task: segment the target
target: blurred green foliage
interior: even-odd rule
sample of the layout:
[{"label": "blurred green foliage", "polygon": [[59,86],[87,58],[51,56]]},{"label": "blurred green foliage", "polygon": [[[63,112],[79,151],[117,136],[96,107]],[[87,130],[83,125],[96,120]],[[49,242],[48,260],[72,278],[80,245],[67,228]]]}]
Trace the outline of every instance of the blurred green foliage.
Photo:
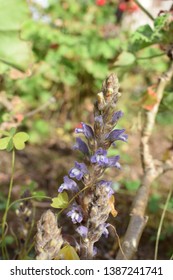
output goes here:
[{"label": "blurred green foliage", "polygon": [[[166,49],[171,43],[172,39],[171,34],[173,25],[170,21],[169,14],[164,14],[156,18],[153,27],[146,25],[140,27],[134,32],[130,31],[128,27],[122,26],[116,22],[115,12],[117,8],[117,4],[112,1],[103,6],[98,6],[92,1],[77,1],[49,0],[49,5],[44,8],[32,1],[29,5],[31,12],[30,20],[24,22],[22,30],[22,38],[28,41],[32,44],[32,48],[35,61],[28,73],[27,72],[22,76],[17,72],[12,69],[0,67],[3,72],[1,86],[0,90],[6,93],[7,98],[10,103],[16,94],[20,100],[18,107],[13,107],[8,113],[1,104],[1,109],[0,118],[1,122],[14,120],[18,114],[22,114],[24,118],[22,123],[30,130],[31,136],[30,141],[36,143],[41,138],[48,137],[50,133],[49,121],[50,116],[44,114],[44,109],[40,115],[32,120],[32,123],[25,118],[26,113],[42,106],[54,96],[56,102],[47,108],[54,113],[65,114],[62,118],[59,116],[58,123],[62,123],[64,127],[66,122],[71,120],[72,115],[80,114],[80,106],[86,97],[90,96],[92,102],[93,96],[99,89],[102,81],[110,72],[116,71],[121,81],[122,91],[127,92],[126,99],[126,105],[130,99],[129,108],[134,100],[139,101],[144,96],[146,88],[156,82],[156,76],[166,69],[168,60],[164,54]],[[161,115],[159,120],[166,119],[162,116],[165,111],[169,113],[167,109],[169,102],[169,109],[173,106],[173,100],[168,88],[163,104]],[[142,105],[133,106],[134,113],[140,110]],[[24,9],[19,18],[18,21],[22,20],[26,13]],[[15,8],[14,17],[17,12]],[[127,105],[125,111],[129,110]]]},{"label": "blurred green foliage", "polygon": [[[1,41],[0,48],[0,61],[4,63],[8,64],[17,68],[20,70],[26,71],[29,66],[29,63],[31,63],[31,50],[29,44],[21,39],[19,32],[21,31],[22,24],[29,18],[29,10],[28,6],[26,2],[22,0],[5,0],[7,1],[0,0],[0,43]],[[2,67],[3,69],[6,66]]]}]

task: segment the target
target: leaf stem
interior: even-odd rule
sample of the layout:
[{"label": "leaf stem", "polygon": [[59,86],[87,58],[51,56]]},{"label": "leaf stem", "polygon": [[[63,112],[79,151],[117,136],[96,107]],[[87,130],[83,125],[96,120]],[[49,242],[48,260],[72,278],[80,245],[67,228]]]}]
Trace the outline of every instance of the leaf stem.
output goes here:
[{"label": "leaf stem", "polygon": [[12,189],[13,187],[14,174],[15,160],[15,149],[13,149],[12,152],[12,157],[11,176],[9,188],[7,201],[5,210],[2,220],[2,252],[3,258],[8,258],[8,252],[7,254],[6,244],[4,238],[5,240],[5,229],[7,220],[7,216],[10,202],[11,198]]},{"label": "leaf stem", "polygon": [[141,2],[140,4],[138,0],[134,0],[134,1],[146,15],[153,21],[154,21],[154,17],[141,5]]}]

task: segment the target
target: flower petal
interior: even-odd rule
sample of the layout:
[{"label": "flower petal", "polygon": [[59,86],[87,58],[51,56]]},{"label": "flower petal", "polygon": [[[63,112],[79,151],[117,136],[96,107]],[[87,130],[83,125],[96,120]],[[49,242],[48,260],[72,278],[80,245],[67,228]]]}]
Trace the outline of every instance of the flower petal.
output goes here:
[{"label": "flower petal", "polygon": [[89,150],[87,145],[81,138],[77,137],[76,139],[76,143],[73,147],[74,150],[78,150],[82,152],[84,154],[89,155]]}]

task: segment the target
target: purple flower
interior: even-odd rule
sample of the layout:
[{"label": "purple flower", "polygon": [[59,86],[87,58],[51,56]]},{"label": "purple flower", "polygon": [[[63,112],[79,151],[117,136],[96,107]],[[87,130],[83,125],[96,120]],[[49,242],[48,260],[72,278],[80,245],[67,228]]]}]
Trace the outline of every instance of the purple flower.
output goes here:
[{"label": "purple flower", "polygon": [[103,223],[105,224],[101,224],[99,227],[101,231],[102,229],[102,235],[103,235],[107,238],[109,234],[107,227],[110,225],[107,223]]},{"label": "purple flower", "polygon": [[88,233],[88,228],[84,226],[80,225],[82,226],[79,226],[76,230],[82,238],[86,238]]},{"label": "purple flower", "polygon": [[100,147],[92,157],[91,155],[91,163],[96,163],[101,166],[104,166],[108,164],[107,151],[101,148]]},{"label": "purple flower", "polygon": [[79,223],[83,220],[83,216],[81,207],[77,205],[72,205],[72,206],[71,210],[67,213],[67,216],[71,218],[71,219],[74,224]]},{"label": "purple flower", "polygon": [[85,164],[83,163],[81,163],[75,162],[75,167],[72,168],[69,172],[69,176],[72,178],[76,178],[78,181],[81,180],[84,175],[88,173],[88,170]]},{"label": "purple flower", "polygon": [[108,194],[108,198],[110,198],[114,193],[114,192],[111,186],[112,186],[112,182],[111,181],[101,180],[102,181],[98,182],[97,186],[100,187],[104,187],[106,190]]},{"label": "purple flower", "polygon": [[100,114],[99,116],[96,116],[95,119],[94,119],[97,126],[102,127],[103,125],[103,118]]},{"label": "purple flower", "polygon": [[123,112],[121,111],[116,111],[118,112],[114,112],[112,119],[112,124],[116,123],[123,115]]},{"label": "purple flower", "polygon": [[89,150],[87,145],[81,138],[77,137],[76,139],[76,143],[73,147],[74,150],[78,150],[82,152],[84,154],[89,155]]},{"label": "purple flower", "polygon": [[115,167],[119,169],[121,169],[121,166],[119,162],[118,161],[120,157],[117,155],[118,156],[113,156],[108,158],[108,167]]},{"label": "purple flower", "polygon": [[108,140],[112,143],[115,141],[120,140],[126,142],[128,137],[127,134],[122,133],[126,130],[124,129],[114,129],[116,130],[111,131],[106,138],[106,140]]},{"label": "purple flower", "polygon": [[81,121],[81,126],[80,128],[76,128],[75,131],[77,133],[83,133],[87,139],[93,139],[94,137],[94,133],[92,128],[88,125],[82,122]]},{"label": "purple flower", "polygon": [[64,191],[65,190],[69,190],[74,192],[78,192],[78,190],[79,190],[77,185],[75,181],[69,178],[67,177],[69,176],[65,176],[64,179],[64,183],[60,185],[60,188],[59,186],[58,192],[60,192],[60,193]]},{"label": "purple flower", "polygon": [[93,250],[93,256],[96,256],[98,252],[97,246],[96,248],[94,245]]}]

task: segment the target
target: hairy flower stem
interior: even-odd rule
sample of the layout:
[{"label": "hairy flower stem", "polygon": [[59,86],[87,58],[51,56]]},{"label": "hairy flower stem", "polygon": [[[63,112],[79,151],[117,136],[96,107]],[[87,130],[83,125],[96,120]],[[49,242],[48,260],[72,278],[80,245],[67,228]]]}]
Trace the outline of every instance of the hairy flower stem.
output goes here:
[{"label": "hairy flower stem", "polygon": [[81,259],[86,260],[92,260],[93,258],[94,242],[89,241],[91,240],[87,240],[82,244],[81,245]]},{"label": "hairy flower stem", "polygon": [[[103,233],[106,222],[111,211],[109,204],[109,200],[108,195],[106,191],[106,186],[98,186],[99,180],[105,171],[104,165],[106,164],[106,157],[107,151],[111,145],[111,138],[107,140],[108,136],[113,130],[117,120],[113,118],[117,101],[120,95],[119,91],[119,85],[117,77],[113,73],[103,82],[102,91],[97,94],[97,101],[95,104],[94,117],[95,115],[94,132],[95,137],[93,146],[90,143],[90,149],[92,153],[91,162],[96,165],[93,165],[93,169],[90,173],[89,178],[85,180],[85,185],[88,185],[89,187],[85,194],[84,201],[84,208],[86,212],[87,221],[85,223],[86,227],[88,231],[86,238],[81,238],[80,247],[81,245],[81,259],[93,259],[94,253],[94,245],[100,238]],[[118,112],[119,118],[122,113]],[[120,135],[124,132],[120,131]],[[116,131],[117,134],[119,131]]]},{"label": "hairy flower stem", "polygon": [[5,230],[7,218],[8,211],[10,203],[12,190],[13,186],[14,175],[15,159],[15,151],[13,148],[12,153],[12,157],[11,176],[9,188],[7,201],[5,210],[2,220],[2,254],[4,259],[8,258],[8,254],[6,246],[5,237]]}]

